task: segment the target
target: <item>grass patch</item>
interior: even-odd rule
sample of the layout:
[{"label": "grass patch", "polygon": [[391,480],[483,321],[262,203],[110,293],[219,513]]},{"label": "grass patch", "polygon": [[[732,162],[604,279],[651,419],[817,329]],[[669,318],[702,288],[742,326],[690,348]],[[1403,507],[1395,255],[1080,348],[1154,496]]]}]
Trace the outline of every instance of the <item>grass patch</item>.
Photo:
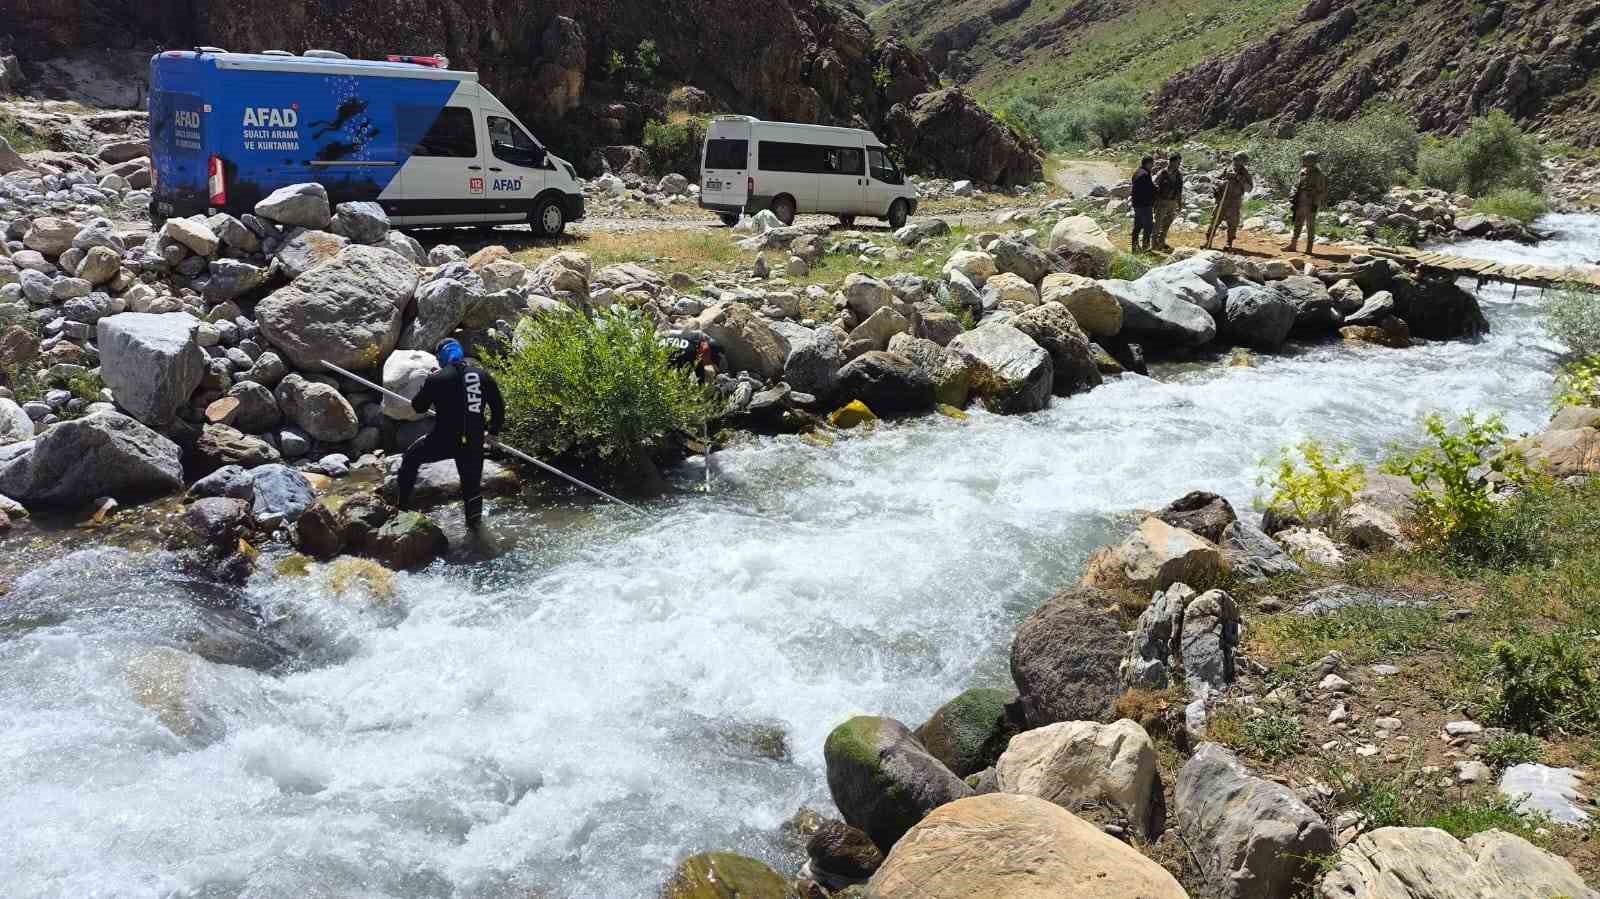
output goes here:
[{"label": "grass patch", "polygon": [[1539,217],[1549,212],[1549,203],[1542,195],[1526,188],[1507,188],[1492,193],[1476,201],[1472,208],[1473,212],[1497,215],[1524,223],[1530,223]]},{"label": "grass patch", "polygon": [[1436,610],[1429,608],[1387,608],[1371,605],[1354,605],[1331,613],[1316,615],[1279,614],[1259,619],[1246,635],[1247,652],[1251,657],[1269,665],[1287,669],[1292,673],[1314,664],[1332,651],[1342,653],[1349,663],[1358,665],[1386,658],[1413,653],[1429,646],[1438,636],[1440,617]]},{"label": "grass patch", "polygon": [[50,149],[49,144],[46,138],[21,125],[13,114],[4,110],[0,110],[0,137],[4,138],[16,152],[23,154]]},{"label": "grass patch", "polygon": [[1489,740],[1482,748],[1480,758],[1497,773],[1519,764],[1540,762],[1544,757],[1544,746],[1538,738],[1528,734],[1512,733]]},{"label": "grass patch", "polygon": [[1235,705],[1219,710],[1207,724],[1207,737],[1238,751],[1270,764],[1298,755],[1304,748],[1304,730],[1300,718],[1292,712],[1278,708],[1270,708],[1262,714],[1248,714]]},{"label": "grass patch", "polygon": [[560,252],[574,250],[588,254],[595,269],[622,263],[636,263],[666,274],[680,272],[691,273],[709,270],[726,270],[752,261],[750,256],[735,245],[732,233],[727,229],[701,229],[655,230],[634,233],[598,232],[520,251],[513,258],[531,267]]}]

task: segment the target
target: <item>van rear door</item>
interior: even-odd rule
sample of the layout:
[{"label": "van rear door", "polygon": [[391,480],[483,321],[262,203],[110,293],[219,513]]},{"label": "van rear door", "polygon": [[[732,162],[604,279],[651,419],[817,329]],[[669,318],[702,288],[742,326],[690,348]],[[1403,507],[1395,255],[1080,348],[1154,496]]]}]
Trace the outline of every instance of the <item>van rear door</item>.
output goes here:
[{"label": "van rear door", "polygon": [[732,124],[714,123],[705,143],[701,179],[701,205],[728,215],[736,215],[743,211],[749,198],[747,189],[750,163],[750,130],[748,124]]},{"label": "van rear door", "polygon": [[152,195],[153,212],[164,217],[184,216],[204,212],[209,204],[209,153],[206,130],[207,118],[203,64],[190,53],[173,51],[155,55],[151,61],[151,92],[149,96],[149,129],[154,180]]},{"label": "van rear door", "polygon": [[493,219],[485,215],[490,205],[482,139],[474,97],[464,97],[460,90],[448,105],[397,106],[397,116],[402,148],[412,148],[401,171],[400,199],[393,204],[400,212],[394,217],[400,225],[441,224],[469,224]]}]

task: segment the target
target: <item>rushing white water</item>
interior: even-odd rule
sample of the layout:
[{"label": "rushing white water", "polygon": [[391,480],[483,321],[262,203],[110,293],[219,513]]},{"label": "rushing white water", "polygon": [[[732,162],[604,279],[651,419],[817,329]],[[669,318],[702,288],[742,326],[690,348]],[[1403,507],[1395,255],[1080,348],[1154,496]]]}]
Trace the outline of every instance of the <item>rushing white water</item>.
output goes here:
[{"label": "rushing white water", "polygon": [[[1131,513],[1203,487],[1250,506],[1259,460],[1306,436],[1344,444],[1371,460],[1433,410],[1502,411],[1515,432],[1546,421],[1553,364],[1532,294],[1490,289],[1482,296],[1494,333],[1480,343],[1437,343],[1407,351],[1324,345],[1261,360],[1257,368],[1210,366],[1122,380],[1028,417],[917,420],[821,449],[780,437],[718,454],[716,495],[686,495],[658,506],[649,522],[599,509],[574,510],[559,526],[511,533],[552,519],[500,508],[496,527],[518,548],[495,561],[401,576],[391,604],[336,597],[323,570],[303,579],[260,575],[249,590],[273,622],[270,632],[304,651],[302,664],[272,675],[150,647],[178,644],[192,617],[148,597],[188,599],[191,588],[165,574],[162,560],[87,552],[36,571],[0,602],[37,609],[0,628],[0,889],[4,896],[457,896],[648,897],[684,854],[722,848],[784,862],[781,824],[805,803],[831,813],[820,757],[825,733],[850,713],[888,713],[913,725],[965,686],[1005,683],[1008,640],[1020,618],[1077,574],[1084,556],[1123,527]],[[1535,250],[1485,243],[1460,252],[1579,261],[1596,246],[1600,218],[1553,218],[1565,237]]]}]

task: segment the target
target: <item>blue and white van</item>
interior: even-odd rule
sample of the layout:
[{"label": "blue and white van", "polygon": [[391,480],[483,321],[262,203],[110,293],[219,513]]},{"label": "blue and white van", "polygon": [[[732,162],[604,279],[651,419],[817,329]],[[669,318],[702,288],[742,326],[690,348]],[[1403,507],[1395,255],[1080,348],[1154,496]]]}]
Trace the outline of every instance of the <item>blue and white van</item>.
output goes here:
[{"label": "blue and white van", "polygon": [[154,182],[151,213],[155,219],[215,211],[245,213],[273,190],[294,183],[316,182],[325,186],[332,202],[377,201],[397,226],[491,225],[527,222],[541,235],[554,237],[584,214],[584,200],[573,167],[544,148],[503,104],[479,84],[476,73],[449,70],[443,57],[392,56],[385,60],[354,60],[332,51],[236,53],[200,48],[159,53],[151,59],[150,128]]}]

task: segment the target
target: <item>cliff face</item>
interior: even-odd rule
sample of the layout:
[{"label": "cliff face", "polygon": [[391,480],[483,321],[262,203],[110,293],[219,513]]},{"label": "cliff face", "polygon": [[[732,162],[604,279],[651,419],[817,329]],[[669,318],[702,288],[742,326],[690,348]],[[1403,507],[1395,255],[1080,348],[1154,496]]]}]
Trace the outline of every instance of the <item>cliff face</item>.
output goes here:
[{"label": "cliff face", "polygon": [[1592,147],[1600,141],[1600,83],[1600,3],[1595,0],[1491,0],[1469,3],[1442,0],[1396,5],[1384,0],[1314,0],[1292,21],[1233,53],[1214,57],[1169,79],[1156,94],[1156,120],[1163,126],[1186,131],[1221,125],[1238,126],[1264,121],[1269,132],[1283,133],[1311,117],[1342,119],[1354,116],[1369,99],[1387,100],[1412,113],[1422,128],[1445,132],[1458,131],[1474,116],[1499,108],[1548,137]]},{"label": "cliff face", "polygon": [[[666,116],[669,103],[689,111],[727,111],[774,119],[881,127],[898,104],[914,119],[913,100],[938,86],[922,59],[891,40],[877,41],[859,12],[829,0],[716,0],[287,0],[267,6],[245,0],[79,0],[0,0],[0,13],[13,10],[11,42],[25,60],[68,49],[125,46],[145,40],[169,46],[213,45],[236,50],[329,48],[365,58],[390,53],[445,53],[455,68],[476,69],[491,90],[559,148],[576,155],[596,145],[637,142],[647,120]],[[971,154],[962,145],[934,144],[907,130],[913,145],[902,147],[911,158],[970,177],[1001,183],[1039,178],[1040,166],[1033,150],[984,112],[961,120],[978,131],[965,139],[1004,148],[979,155],[990,162],[984,170],[958,169]],[[660,60],[650,75],[612,71],[613,53],[633,61],[644,41],[653,41]]]}]

